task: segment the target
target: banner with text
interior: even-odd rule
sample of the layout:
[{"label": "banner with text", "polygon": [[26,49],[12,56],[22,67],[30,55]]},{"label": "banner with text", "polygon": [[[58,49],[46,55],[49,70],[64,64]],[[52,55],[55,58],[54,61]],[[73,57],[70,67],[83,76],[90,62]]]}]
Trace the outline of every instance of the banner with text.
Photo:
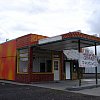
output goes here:
[{"label": "banner with text", "polygon": [[98,66],[97,57],[96,55],[88,53],[80,53],[79,66],[80,67],[97,67]]}]

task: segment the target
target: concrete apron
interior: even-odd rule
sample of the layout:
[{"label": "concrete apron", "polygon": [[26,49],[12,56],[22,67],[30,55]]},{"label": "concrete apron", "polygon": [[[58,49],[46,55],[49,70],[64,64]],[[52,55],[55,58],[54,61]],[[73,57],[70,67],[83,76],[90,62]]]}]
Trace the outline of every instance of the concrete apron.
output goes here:
[{"label": "concrete apron", "polygon": [[79,90],[92,88],[99,87],[100,85],[100,81],[98,78],[98,85],[96,85],[96,83],[95,79],[84,79],[80,80],[82,81],[81,86],[79,86],[79,80],[69,80],[59,81],[45,82],[32,83],[33,86],[35,86],[47,88],[55,89],[60,90],[64,90],[77,91]]},{"label": "concrete apron", "polygon": [[42,87],[47,88],[59,90],[68,91],[72,92],[85,94],[88,95],[100,96],[100,79],[98,79],[98,83],[96,86],[96,80],[94,79],[82,79],[82,83],[80,87],[79,84],[79,80],[72,80],[58,81],[49,82],[37,83],[33,83],[32,86]]}]

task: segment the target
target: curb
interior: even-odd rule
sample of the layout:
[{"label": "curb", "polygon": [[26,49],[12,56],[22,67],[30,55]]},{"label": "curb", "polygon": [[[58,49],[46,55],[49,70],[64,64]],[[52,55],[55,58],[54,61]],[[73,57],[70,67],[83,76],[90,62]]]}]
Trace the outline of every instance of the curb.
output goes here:
[{"label": "curb", "polygon": [[100,85],[92,85],[90,86],[81,86],[69,88],[64,89],[66,90],[73,91],[77,91],[87,89],[97,88],[100,87]]}]

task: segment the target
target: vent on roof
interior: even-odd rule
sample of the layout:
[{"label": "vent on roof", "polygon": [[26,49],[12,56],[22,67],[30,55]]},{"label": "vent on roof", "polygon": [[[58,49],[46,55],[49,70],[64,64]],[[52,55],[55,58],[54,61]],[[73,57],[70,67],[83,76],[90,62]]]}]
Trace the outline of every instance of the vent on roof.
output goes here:
[{"label": "vent on roof", "polygon": [[81,34],[81,30],[77,30],[75,31],[73,32],[80,32]]}]

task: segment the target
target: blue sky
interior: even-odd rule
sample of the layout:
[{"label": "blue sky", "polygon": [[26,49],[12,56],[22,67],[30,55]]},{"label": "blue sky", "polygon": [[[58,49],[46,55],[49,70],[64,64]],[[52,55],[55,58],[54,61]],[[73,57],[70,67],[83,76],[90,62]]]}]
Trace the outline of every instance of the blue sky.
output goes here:
[{"label": "blue sky", "polygon": [[100,26],[99,22],[100,12],[100,0],[0,0],[0,38],[0,42],[3,42],[7,39],[13,39],[23,35],[31,33],[44,35],[51,36],[59,35],[71,31],[81,30],[83,32],[87,34],[91,34],[100,33]]}]

